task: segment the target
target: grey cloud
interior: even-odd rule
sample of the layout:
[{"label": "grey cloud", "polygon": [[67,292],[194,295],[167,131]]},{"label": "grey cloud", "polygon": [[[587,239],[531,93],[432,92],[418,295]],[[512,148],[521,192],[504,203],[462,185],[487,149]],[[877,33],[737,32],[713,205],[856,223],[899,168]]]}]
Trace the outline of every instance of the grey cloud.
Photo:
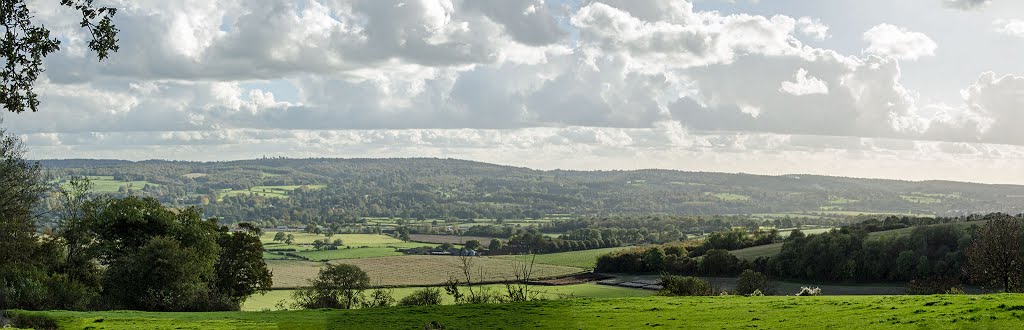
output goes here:
[{"label": "grey cloud", "polygon": [[992,0],[943,0],[943,4],[948,7],[957,9],[966,10],[970,10],[979,8],[989,4]]}]

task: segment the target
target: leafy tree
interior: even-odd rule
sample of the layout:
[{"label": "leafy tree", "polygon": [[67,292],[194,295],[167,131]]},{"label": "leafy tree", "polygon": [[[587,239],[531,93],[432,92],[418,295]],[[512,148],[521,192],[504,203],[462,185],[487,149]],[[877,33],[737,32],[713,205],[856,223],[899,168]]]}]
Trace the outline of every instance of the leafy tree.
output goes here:
[{"label": "leafy tree", "polygon": [[469,250],[477,250],[483,245],[477,240],[470,240],[465,243],[465,248]]},{"label": "leafy tree", "polygon": [[368,298],[363,302],[363,307],[368,308],[385,307],[389,307],[395,304],[396,302],[393,296],[392,290],[385,288],[379,287],[372,290]]},{"label": "leafy tree", "polygon": [[38,163],[32,163],[24,159],[25,150],[17,137],[7,134],[5,130],[0,129],[0,309],[16,307],[32,307],[32,302],[42,303],[45,288],[41,283],[47,265],[37,256],[42,252],[35,228],[35,215],[33,211],[40,203],[45,189],[42,172]]},{"label": "leafy tree", "polygon": [[441,290],[437,288],[427,287],[415,291],[408,296],[404,297],[399,301],[398,305],[403,306],[417,306],[440,305],[442,301],[441,298]]},{"label": "leafy tree", "polygon": [[976,236],[967,251],[968,261],[967,271],[972,279],[980,283],[990,284],[1007,292],[1017,292],[1024,291],[1024,244],[1024,227],[1019,220],[1006,216],[998,216],[989,221],[977,231]]},{"label": "leafy tree", "polygon": [[[40,103],[34,89],[34,83],[43,71],[43,58],[60,49],[60,40],[50,37],[50,31],[41,25],[34,24],[32,15],[26,4],[27,0],[1,0],[0,5],[0,14],[7,32],[0,47],[0,54],[5,60],[4,67],[0,74],[0,101],[7,110],[18,114],[26,110],[37,111]],[[97,53],[99,60],[106,59],[110,53],[118,50],[116,34],[118,30],[113,24],[111,18],[116,14],[116,8],[94,7],[91,0],[60,0],[60,5],[72,8],[80,12],[81,16],[80,25],[91,33],[89,48]]]},{"label": "leafy tree", "polygon": [[746,295],[750,295],[759,290],[763,295],[770,295],[774,293],[774,290],[769,280],[764,274],[749,269],[743,271],[737,279],[736,289],[736,294]]},{"label": "leafy tree", "polygon": [[285,244],[290,245],[292,245],[294,242],[294,236],[293,234],[288,234],[287,237],[286,235]]},{"label": "leafy tree", "polygon": [[488,249],[489,251],[496,252],[502,250],[503,246],[502,241],[498,239],[492,239],[489,244]]},{"label": "leafy tree", "polygon": [[263,258],[263,248],[259,238],[258,228],[247,223],[243,223],[238,225],[244,231],[232,233],[223,226],[217,240],[221,250],[215,267],[215,280],[213,284],[215,292],[225,299],[230,309],[238,309],[246,298],[254,294],[268,291],[272,286],[272,274]]},{"label": "leafy tree", "polygon": [[274,241],[285,241],[287,237],[287,234],[284,232],[277,232],[274,237],[273,240]]},{"label": "leafy tree", "polygon": [[109,266],[104,277],[104,295],[109,306],[118,309],[125,309],[159,311],[169,311],[206,310],[210,291],[205,279],[211,276],[210,258],[202,255],[194,249],[182,246],[180,241],[172,237],[158,236],[151,238],[131,253],[120,257]]},{"label": "leafy tree", "polygon": [[710,283],[699,278],[687,276],[668,275],[664,275],[660,277],[660,282],[663,288],[659,292],[660,295],[671,296],[709,296],[715,293]]},{"label": "leafy tree", "polygon": [[321,269],[316,279],[311,279],[309,287],[295,291],[293,297],[298,307],[310,309],[325,308],[352,309],[360,305],[364,298],[362,293],[369,285],[369,276],[357,266],[344,264],[329,265]]}]

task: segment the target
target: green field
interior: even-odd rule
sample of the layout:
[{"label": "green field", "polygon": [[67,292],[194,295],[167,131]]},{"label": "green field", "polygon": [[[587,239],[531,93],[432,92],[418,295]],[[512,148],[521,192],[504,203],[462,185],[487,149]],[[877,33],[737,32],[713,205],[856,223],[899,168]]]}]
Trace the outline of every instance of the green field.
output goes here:
[{"label": "green field", "polygon": [[641,298],[552,300],[500,305],[458,305],[349,310],[345,311],[329,310],[258,312],[166,313],[121,311],[107,312],[74,312],[62,311],[34,312],[12,311],[11,316],[32,315],[47,317],[56,321],[60,328],[73,329],[266,329],[420,329],[434,321],[448,329],[630,329],[653,328],[678,329],[735,329],[758,328],[815,329],[1018,329],[1024,322],[1024,295],[1000,295],[876,296],[766,297],[645,297]]},{"label": "green field", "polygon": [[312,190],[321,189],[327,186],[319,185],[292,185],[290,186],[255,186],[246,190],[224,189],[220,191],[221,198],[228,196],[235,196],[255,194],[256,195],[269,198],[287,198],[289,193],[294,190],[298,189],[301,187],[305,187]]},{"label": "green field", "polygon": [[336,250],[311,250],[294,253],[315,261],[325,261],[345,259],[353,259],[379,257],[396,256],[404,255],[403,253],[397,252],[395,248],[359,248],[347,249],[343,248]]},{"label": "green field", "polygon": [[[441,285],[452,275],[459,274],[460,259],[452,256],[432,256],[408,255],[387,257],[354,259],[339,259],[331,262],[356,265],[368,274],[373,284],[385,286],[418,286]],[[308,280],[315,277],[324,263],[294,260],[267,260],[268,267],[273,270],[274,288],[293,288],[307,285]],[[478,268],[483,274],[474,273],[479,281],[490,282],[506,281],[513,278],[513,268],[517,265],[517,261],[488,257],[477,257],[472,259],[475,265],[474,269]],[[548,278],[574,274],[584,272],[583,268],[541,264],[536,264],[534,268],[533,279]]]},{"label": "green field", "polygon": [[[615,248],[607,248],[557,253],[536,255],[535,263],[539,264],[556,265],[592,269],[596,266],[596,261],[599,256],[628,248],[629,247],[617,247]],[[504,259],[524,261],[530,261],[534,256],[520,255],[515,255],[511,256],[501,256],[495,257]]]},{"label": "green field", "polygon": [[707,194],[714,196],[723,201],[747,201],[751,199],[749,196],[737,194],[727,193],[714,193],[708,192]]},{"label": "green field", "polygon": [[142,190],[146,185],[159,186],[159,184],[146,181],[116,181],[113,176],[86,176],[93,185],[93,191],[100,193],[118,193],[122,187],[131,190]]},{"label": "green field", "polygon": [[[532,286],[531,290],[538,292],[543,299],[594,298],[612,298],[645,297],[655,295],[655,291],[587,283],[583,284],[560,286]],[[243,304],[242,311],[280,310],[279,304],[289,310],[292,302],[291,295],[295,290],[274,290],[262,295],[253,295]],[[411,294],[423,287],[390,288],[393,297],[398,300]],[[481,288],[495,294],[504,294],[505,287],[501,285],[491,285],[475,286],[474,291]],[[454,304],[453,298],[446,294],[442,293],[443,304]],[[365,293],[369,294],[370,290]]]}]

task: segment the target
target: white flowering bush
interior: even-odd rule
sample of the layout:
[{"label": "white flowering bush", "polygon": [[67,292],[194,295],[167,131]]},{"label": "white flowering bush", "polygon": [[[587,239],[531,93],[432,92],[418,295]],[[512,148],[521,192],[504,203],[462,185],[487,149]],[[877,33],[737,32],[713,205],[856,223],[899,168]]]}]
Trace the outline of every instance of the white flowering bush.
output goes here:
[{"label": "white flowering bush", "polygon": [[821,289],[818,287],[811,288],[809,287],[802,287],[800,291],[795,295],[798,296],[819,296],[821,293]]}]

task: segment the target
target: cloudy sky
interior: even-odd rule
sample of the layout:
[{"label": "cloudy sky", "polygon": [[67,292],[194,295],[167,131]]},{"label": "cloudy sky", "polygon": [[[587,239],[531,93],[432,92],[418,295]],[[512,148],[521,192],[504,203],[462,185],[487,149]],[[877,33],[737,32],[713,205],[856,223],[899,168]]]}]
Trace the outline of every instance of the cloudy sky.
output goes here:
[{"label": "cloudy sky", "polygon": [[47,72],[38,85],[43,103],[38,113],[4,114],[4,126],[25,138],[33,158],[86,158],[220,160],[276,156],[301,157],[453,157],[537,168],[606,169],[662,168],[767,174],[805,173],[918,180],[935,179],[1024,184],[1024,37],[1024,0],[286,0],[102,1],[118,8],[121,51],[100,64],[88,51],[73,12],[50,1],[31,1],[37,17],[64,42],[64,49],[46,60]]}]

